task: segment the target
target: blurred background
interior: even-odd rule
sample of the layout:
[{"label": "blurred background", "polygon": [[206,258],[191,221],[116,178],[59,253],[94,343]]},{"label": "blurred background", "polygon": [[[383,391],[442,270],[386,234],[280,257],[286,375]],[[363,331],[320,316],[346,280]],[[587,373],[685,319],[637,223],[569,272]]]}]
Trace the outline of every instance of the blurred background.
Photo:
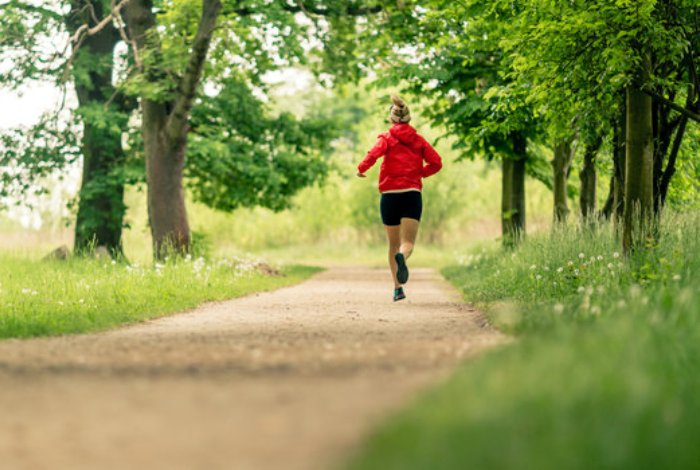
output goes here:
[{"label": "blurred background", "polygon": [[[195,239],[211,256],[226,256],[232,254],[253,253],[277,258],[282,261],[328,262],[332,263],[369,262],[384,263],[384,232],[378,209],[379,196],[377,188],[378,164],[368,172],[368,179],[355,178],[356,166],[376,141],[377,135],[387,130],[388,95],[396,90],[373,88],[362,84],[331,92],[320,87],[302,70],[290,70],[278,75],[269,109],[281,112],[290,110],[301,115],[320,106],[342,108],[340,127],[347,131],[332,142],[330,154],[325,155],[331,170],[324,180],[300,191],[292,200],[290,208],[278,212],[264,208],[239,208],[230,213],[214,210],[188,197],[188,212]],[[445,132],[421,117],[421,103],[409,102],[414,117],[412,123],[436,148],[444,159],[444,170],[425,182],[424,197],[425,210],[419,236],[420,247],[415,259],[450,258],[465,251],[468,241],[492,242],[500,236],[500,166],[498,162],[459,159],[449,139],[438,139]],[[75,200],[80,184],[80,161],[71,168],[48,177],[49,193],[16,200],[6,200],[7,209],[0,212],[0,246],[5,250],[43,256],[60,245],[73,246],[75,215],[71,202]],[[127,185],[125,196],[127,208],[124,235],[124,253],[130,260],[147,261],[152,258],[146,207],[145,184]],[[39,116],[42,105],[58,98],[57,90],[39,87],[25,90],[22,96],[3,94],[0,99],[14,108],[33,111],[25,114],[4,114],[2,125],[7,128],[31,122]],[[528,179],[528,227],[532,232],[550,225],[551,203],[550,190],[538,180]]]}]

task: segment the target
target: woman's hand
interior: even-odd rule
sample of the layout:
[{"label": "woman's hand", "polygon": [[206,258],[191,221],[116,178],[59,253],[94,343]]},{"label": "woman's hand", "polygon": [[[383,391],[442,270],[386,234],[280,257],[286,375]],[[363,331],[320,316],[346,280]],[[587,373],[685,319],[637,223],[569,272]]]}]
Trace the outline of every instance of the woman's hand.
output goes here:
[{"label": "woman's hand", "polygon": [[356,175],[358,176],[356,177],[364,178],[367,176],[363,173],[358,172]]}]

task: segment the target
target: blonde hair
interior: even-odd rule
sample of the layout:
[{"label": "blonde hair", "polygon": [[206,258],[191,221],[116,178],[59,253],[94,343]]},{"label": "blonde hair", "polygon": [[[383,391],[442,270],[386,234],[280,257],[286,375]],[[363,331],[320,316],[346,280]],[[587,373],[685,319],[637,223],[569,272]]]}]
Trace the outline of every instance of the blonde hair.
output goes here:
[{"label": "blonde hair", "polygon": [[391,95],[391,100],[393,104],[390,109],[390,120],[395,123],[408,123],[411,119],[410,112],[408,107],[402,99],[396,95]]}]

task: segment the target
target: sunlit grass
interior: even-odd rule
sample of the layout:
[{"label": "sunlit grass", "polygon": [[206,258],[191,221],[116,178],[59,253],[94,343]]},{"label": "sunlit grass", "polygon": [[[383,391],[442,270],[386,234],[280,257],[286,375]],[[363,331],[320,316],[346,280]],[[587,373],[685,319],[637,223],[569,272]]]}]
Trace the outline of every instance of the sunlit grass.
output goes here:
[{"label": "sunlit grass", "polygon": [[233,298],[253,292],[272,289],[298,282],[317,272],[316,268],[296,266],[282,267],[283,276],[269,276],[256,270],[256,260],[229,258],[210,262],[202,258],[183,261],[141,266],[91,259],[72,259],[65,261],[43,261],[27,256],[0,254],[0,338],[39,336],[94,331],[190,309],[206,301]]},{"label": "sunlit grass", "polygon": [[587,469],[594,468],[627,469],[697,469],[700,451],[693,438],[700,430],[700,289],[695,282],[700,272],[700,243],[698,216],[673,217],[666,221],[659,245],[643,254],[622,258],[613,233],[603,226],[596,232],[567,231],[532,237],[517,252],[481,251],[459,258],[461,264],[444,271],[470,300],[477,302],[502,329],[519,334],[518,340],[460,368],[447,383],[423,395],[416,404],[388,421],[370,439],[348,467],[356,469]]}]

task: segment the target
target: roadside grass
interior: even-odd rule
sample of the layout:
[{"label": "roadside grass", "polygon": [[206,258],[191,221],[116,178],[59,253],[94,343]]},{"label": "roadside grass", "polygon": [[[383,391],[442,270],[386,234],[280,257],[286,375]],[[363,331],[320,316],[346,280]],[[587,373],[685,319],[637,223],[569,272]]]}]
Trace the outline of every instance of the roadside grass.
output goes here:
[{"label": "roadside grass", "polygon": [[321,269],[294,265],[282,267],[280,276],[272,276],[259,272],[253,259],[231,258],[208,261],[202,258],[144,266],[100,260],[75,258],[64,261],[40,261],[27,254],[0,254],[0,338],[18,338],[89,332],[175,313],[195,307],[203,302],[233,298],[260,291],[270,290],[300,282]]},{"label": "roadside grass", "polygon": [[700,449],[695,438],[700,432],[700,293],[696,280],[700,272],[700,221],[698,215],[671,216],[665,221],[659,246],[628,258],[616,255],[618,244],[608,226],[582,232],[573,229],[531,237],[516,251],[484,250],[462,257],[460,265],[446,268],[443,273],[463,291],[466,299],[481,306],[500,329],[518,335],[518,340],[463,365],[447,382],[423,394],[412,406],[387,421],[367,441],[347,467],[354,469],[564,469],[700,469]]}]

